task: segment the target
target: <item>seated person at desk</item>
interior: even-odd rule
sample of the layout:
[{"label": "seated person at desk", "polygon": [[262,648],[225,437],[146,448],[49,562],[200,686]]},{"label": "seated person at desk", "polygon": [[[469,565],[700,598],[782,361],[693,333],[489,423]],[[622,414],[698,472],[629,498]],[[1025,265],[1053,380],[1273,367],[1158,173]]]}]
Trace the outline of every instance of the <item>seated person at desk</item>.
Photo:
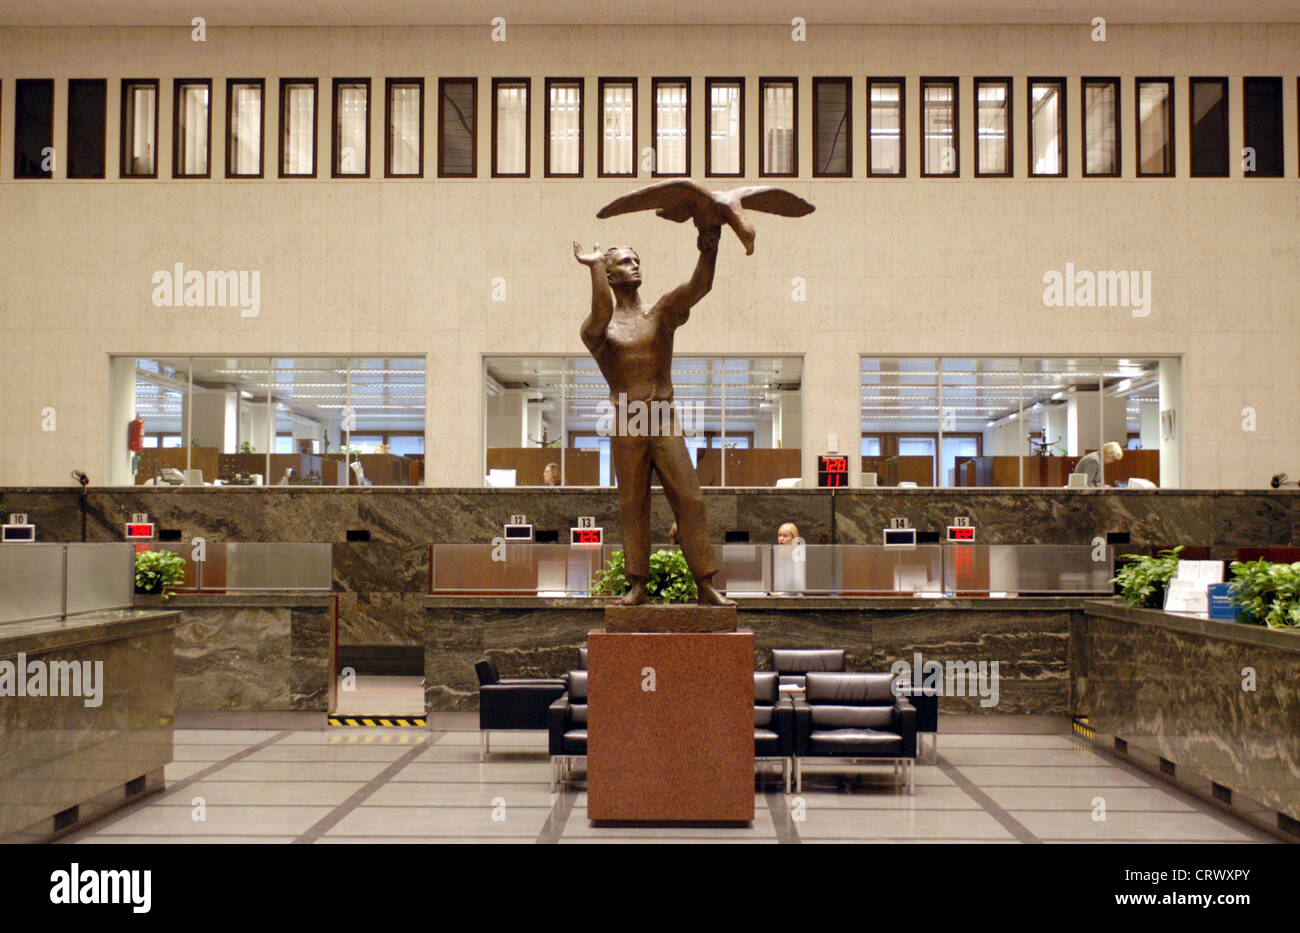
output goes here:
[{"label": "seated person at desk", "polygon": [[1108,465],[1123,459],[1123,451],[1118,443],[1111,441],[1103,444],[1101,450],[1092,452],[1080,458],[1073,472],[1077,474],[1084,474],[1087,478],[1087,486],[1092,487],[1102,487],[1103,462]]},{"label": "seated person at desk", "polygon": [[560,485],[560,466],[556,463],[548,463],[544,469],[543,476],[543,485],[548,486],[556,486]]},{"label": "seated person at desk", "polygon": [[803,553],[799,553],[796,560],[796,545],[803,545],[797,526],[793,523],[784,523],[779,527],[777,535],[777,546],[773,551],[773,595],[800,595],[806,587],[806,563]]}]

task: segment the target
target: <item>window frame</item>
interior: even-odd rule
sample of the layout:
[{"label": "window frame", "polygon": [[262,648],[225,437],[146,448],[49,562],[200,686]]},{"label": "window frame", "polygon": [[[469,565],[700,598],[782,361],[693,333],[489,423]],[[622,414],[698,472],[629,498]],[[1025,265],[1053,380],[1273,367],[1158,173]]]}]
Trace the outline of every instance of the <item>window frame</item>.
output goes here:
[{"label": "window frame", "polygon": [[[1189,178],[1226,178],[1230,176],[1231,157],[1229,136],[1230,129],[1229,80],[1226,76],[1194,76],[1188,76]],[[1222,172],[1205,172],[1196,170],[1196,119],[1194,110],[1195,96],[1195,89],[1198,84],[1217,85],[1221,88],[1221,98],[1225,111],[1221,143],[1224,156],[1224,168]]]},{"label": "window frame", "polygon": [[[849,76],[821,76],[812,78],[812,130],[813,178],[853,178],[853,130],[852,123],[853,101],[853,78]],[[846,170],[842,172],[826,172],[819,169],[820,159],[818,130],[819,124],[819,107],[818,88],[822,86],[839,84],[845,86],[845,124]],[[797,110],[796,112],[796,137],[797,135]]]},{"label": "window frame", "polygon": [[55,145],[55,133],[54,120],[56,87],[54,78],[32,78],[30,79],[14,79],[14,124],[13,179],[18,180],[49,180],[55,177],[55,164],[51,163],[51,169],[47,172],[42,170],[35,174],[19,174],[19,169],[22,117],[19,99],[20,90],[26,85],[43,85],[48,87],[49,95],[49,111],[47,117],[49,131],[47,147],[41,147],[53,150]]},{"label": "window frame", "polygon": [[[1176,177],[1176,115],[1175,82],[1173,77],[1147,76],[1134,76],[1135,159],[1135,173],[1137,178],[1169,178]],[[1144,84],[1163,84],[1168,88],[1167,104],[1169,111],[1169,131],[1167,143],[1169,171],[1165,172],[1147,172],[1142,169],[1141,102],[1141,89]]]},{"label": "window frame", "polygon": [[[1247,130],[1247,83],[1276,83],[1281,110],[1278,127],[1279,147],[1278,171],[1274,173],[1254,172],[1242,172],[1243,178],[1278,178],[1285,177],[1285,103],[1283,78],[1276,76],[1267,76],[1247,75],[1242,77],[1242,142],[1243,148],[1250,145]],[[1300,79],[1298,79],[1298,88],[1300,88]]]},{"label": "window frame", "polygon": [[[225,132],[226,140],[226,156],[225,177],[229,179],[260,179],[265,177],[265,152],[266,118],[267,112],[265,82],[265,78],[228,78],[226,82]],[[233,168],[235,150],[232,121],[233,115],[234,88],[240,85],[248,85],[257,86],[260,90],[260,116],[258,157],[257,161],[258,171],[254,173],[234,173]]]},{"label": "window frame", "polygon": [[[1014,178],[1014,79],[1010,76],[977,76],[972,79],[972,93],[975,139],[974,178]],[[1005,99],[1006,125],[1004,140],[1006,148],[1005,170],[1000,172],[988,172],[981,169],[979,148],[980,90],[983,85],[1004,85],[1006,89]]]},{"label": "window frame", "polygon": [[[371,122],[373,113],[372,102],[372,83],[370,77],[334,77],[332,81],[331,132],[331,179],[355,179],[370,178],[372,173],[371,156]],[[365,146],[365,172],[342,172],[340,163],[339,91],[342,85],[360,84],[365,87],[366,113],[364,124]]]},{"label": "window frame", "polygon": [[[920,176],[928,178],[961,178],[960,129],[960,82],[958,76],[921,76],[920,83],[919,131],[920,135]],[[954,166],[952,172],[929,172],[926,167],[926,137],[925,126],[927,106],[926,97],[926,89],[930,86],[952,84],[953,131],[952,139],[954,154]]]},{"label": "window frame", "polygon": [[[426,110],[425,79],[421,77],[387,77],[384,86],[384,178],[403,179],[420,179],[424,178],[425,148],[425,114]],[[419,105],[418,144],[417,169],[412,173],[397,173],[392,171],[392,91],[393,87],[418,87]]]},{"label": "window frame", "polygon": [[[1027,118],[1026,122],[1027,142],[1027,177],[1032,178],[1069,178],[1068,114],[1068,79],[1064,76],[1031,76],[1026,79],[1027,91]],[[1060,95],[1060,105],[1058,109],[1060,171],[1056,173],[1036,172],[1034,168],[1034,155],[1035,151],[1033,93],[1036,85],[1056,85]]]},{"label": "window frame", "polygon": [[[692,163],[691,152],[693,140],[691,132],[693,98],[691,77],[687,76],[675,77],[651,77],[651,135],[654,152],[654,166],[650,177],[661,178],[681,178],[690,176]],[[660,157],[658,143],[658,104],[657,93],[660,85],[684,85],[686,89],[685,138],[685,163],[683,172],[660,172]]]},{"label": "window frame", "polygon": [[[172,165],[171,178],[176,179],[210,179],[212,166],[212,121],[213,99],[211,78],[173,78],[172,143]],[[181,122],[179,118],[182,88],[191,86],[205,86],[207,90],[206,127],[207,149],[204,171],[200,173],[185,173],[180,170]]]},{"label": "window frame", "polygon": [[[158,146],[160,115],[160,79],[136,78],[121,78],[120,83],[121,96],[119,114],[120,138],[119,165],[119,179],[158,179],[160,160]],[[154,155],[152,173],[140,173],[128,172],[125,168],[129,165],[128,152],[127,102],[130,91],[136,87],[153,87],[155,104],[152,142]]]},{"label": "window frame", "polygon": [[[1080,81],[1081,133],[1081,176],[1085,178],[1121,178],[1123,161],[1121,104],[1122,82],[1119,76],[1081,76]],[[1114,87],[1113,121],[1115,136],[1115,170],[1111,172],[1090,172],[1088,168],[1087,91],[1089,84],[1108,84]]]},{"label": "window frame", "polygon": [[[797,178],[799,174],[799,96],[798,79],[794,76],[778,77],[770,76],[758,78],[758,103],[759,109],[758,132],[758,143],[759,177],[784,178]],[[765,91],[769,85],[790,84],[792,88],[792,161],[793,170],[789,172],[770,172],[766,163],[764,140],[766,125]]]},{"label": "window frame", "polygon": [[[741,77],[705,76],[705,177],[739,178],[745,175],[746,138],[745,133],[745,77]],[[711,126],[712,106],[712,91],[715,86],[733,86],[738,88],[739,117],[738,138],[738,172],[717,172],[713,170]]]},{"label": "window frame", "polygon": [[[906,147],[906,77],[870,77],[866,78],[866,157],[867,177],[886,178],[907,178]],[[872,156],[872,122],[873,102],[872,93],[874,85],[897,85],[899,89],[899,171],[895,173],[879,172],[875,171]]]},{"label": "window frame", "polygon": [[[585,105],[586,101],[585,86],[585,77],[545,77],[544,82],[544,140],[545,144],[544,159],[544,178],[583,178],[585,170]],[[551,115],[552,111],[551,96],[552,87],[577,86],[579,91],[578,100],[578,135],[577,139],[578,165],[576,173],[570,172],[554,172],[551,166]]]},{"label": "window frame", "polygon": [[[77,79],[68,79],[67,102],[68,117],[65,123],[65,144],[68,155],[66,161],[65,177],[69,179],[106,179],[107,155],[106,149],[108,105],[107,92],[107,79],[99,78]],[[103,103],[103,120],[100,127],[98,142],[102,168],[99,174],[72,174],[74,146],[72,144],[72,105],[74,87],[96,87],[102,91]]]},{"label": "window frame", "polygon": [[[438,115],[437,156],[437,178],[478,178],[478,168],[479,129],[478,122],[478,78],[471,76],[463,77],[439,77],[438,82],[437,111]],[[470,173],[448,173],[445,169],[445,129],[443,104],[447,86],[469,84],[471,91],[470,109],[471,159]]]},{"label": "window frame", "polygon": [[[597,144],[598,172],[596,177],[605,178],[635,178],[639,175],[638,124],[638,107],[639,99],[637,77],[599,77],[598,82],[598,91],[600,126],[600,134]],[[605,164],[605,140],[604,136],[605,116],[605,89],[608,84],[621,85],[630,85],[632,92],[632,164],[630,173],[609,172]]]},{"label": "window frame", "polygon": [[[316,178],[318,174],[319,142],[319,82],[317,78],[280,78],[278,169],[278,178]],[[289,124],[286,118],[288,99],[287,92],[290,86],[307,85],[312,88],[312,128],[311,137],[312,145],[311,168],[310,173],[289,173],[284,170],[286,149],[286,136]]]},{"label": "window frame", "polygon": [[[491,81],[491,145],[490,178],[531,178],[531,115],[533,103],[531,92],[531,77],[494,77]],[[499,89],[523,86],[525,98],[524,166],[523,172],[501,172],[498,167]]]}]

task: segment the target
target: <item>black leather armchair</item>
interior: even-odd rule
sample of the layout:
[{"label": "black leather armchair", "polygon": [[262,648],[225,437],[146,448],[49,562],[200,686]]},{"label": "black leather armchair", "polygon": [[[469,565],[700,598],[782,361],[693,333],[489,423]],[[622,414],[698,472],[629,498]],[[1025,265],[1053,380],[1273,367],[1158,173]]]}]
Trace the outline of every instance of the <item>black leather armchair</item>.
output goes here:
[{"label": "black leather armchair", "polygon": [[916,710],[907,699],[894,694],[893,686],[896,675],[888,673],[843,673],[809,672],[806,677],[805,696],[794,701],[795,729],[795,791],[801,791],[802,758],[893,760],[896,780],[905,775],[909,795],[914,793],[913,767],[916,755]]},{"label": "black leather armchair", "polygon": [[772,649],[772,667],[779,675],[780,686],[792,685],[803,687],[806,673],[813,671],[826,672],[843,672],[845,668],[845,651],[841,649]]},{"label": "black leather armchair", "polygon": [[787,698],[780,697],[778,675],[775,671],[754,673],[755,706],[754,713],[755,760],[780,760],[782,767],[782,773],[786,794],[790,788],[790,764],[793,753],[794,711],[792,702]]},{"label": "black leather armchair", "polygon": [[586,670],[577,670],[567,673],[568,690],[550,705],[547,712],[548,746],[552,764],[552,791],[558,784],[567,783],[572,762],[576,758],[585,758],[587,754],[587,718],[588,674]]},{"label": "black leather armchair", "polygon": [[501,678],[491,659],[484,658],[474,665],[479,682],[479,722],[482,758],[490,754],[490,731],[547,730],[547,711],[550,705],[565,692],[565,682],[560,679]]},{"label": "black leather armchair", "polygon": [[930,734],[930,763],[937,763],[937,726],[939,697],[937,689],[933,686],[912,685],[904,681],[899,688],[899,695],[908,699],[916,710],[918,741],[918,758],[923,758],[924,746],[923,735]]}]

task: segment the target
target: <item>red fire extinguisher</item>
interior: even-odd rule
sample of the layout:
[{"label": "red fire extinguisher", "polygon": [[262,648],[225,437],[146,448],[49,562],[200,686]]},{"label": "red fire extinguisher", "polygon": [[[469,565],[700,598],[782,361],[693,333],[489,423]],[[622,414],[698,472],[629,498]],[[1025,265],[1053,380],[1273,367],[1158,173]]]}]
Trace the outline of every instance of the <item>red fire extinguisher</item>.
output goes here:
[{"label": "red fire extinguisher", "polygon": [[139,453],[144,450],[144,423],[137,413],[135,418],[128,424],[128,447],[130,451]]}]

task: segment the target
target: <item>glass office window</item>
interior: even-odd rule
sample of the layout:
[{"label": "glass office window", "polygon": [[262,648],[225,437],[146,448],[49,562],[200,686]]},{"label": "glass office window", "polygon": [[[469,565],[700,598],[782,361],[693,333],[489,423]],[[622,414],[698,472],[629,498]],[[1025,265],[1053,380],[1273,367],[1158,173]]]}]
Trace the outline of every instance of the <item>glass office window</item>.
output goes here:
[{"label": "glass office window", "polygon": [[14,178],[52,178],[54,169],[53,132],[53,107],[54,83],[52,79],[20,79],[15,82],[15,127]]},{"label": "glass office window", "polygon": [[316,171],[317,109],[316,105],[317,79],[281,79],[280,122],[280,177],[315,177]]},{"label": "glass office window", "polygon": [[420,177],[423,173],[423,137],[424,133],[423,94],[424,82],[422,78],[391,78],[386,80],[385,139],[385,177]]},{"label": "glass office window", "polygon": [[652,133],[654,140],[654,169],[652,174],[658,176],[690,175],[690,158],[689,135],[690,109],[689,78],[655,78],[652,83],[654,106],[652,117]]},{"label": "glass office window", "polygon": [[599,93],[601,101],[601,124],[602,132],[598,171],[600,176],[634,176],[636,172],[636,144],[637,138],[636,115],[636,78],[600,78]]},{"label": "glass office window", "polygon": [[211,125],[210,108],[211,80],[178,80],[174,84],[174,118],[173,177],[210,177],[210,129]]},{"label": "glass office window", "polygon": [[707,78],[706,83],[706,95],[709,102],[708,121],[708,143],[706,151],[706,176],[739,176],[744,174],[744,131],[743,94],[744,82],[742,78]]},{"label": "glass office window", "polygon": [[1246,158],[1253,158],[1253,167],[1246,161],[1243,174],[1247,177],[1279,177],[1283,176],[1282,81],[1280,77],[1245,77],[1243,81],[1243,146],[1247,149]]},{"label": "glass office window", "polygon": [[1120,83],[1118,78],[1084,78],[1082,82],[1084,176],[1115,177],[1120,175],[1120,130],[1119,103]]},{"label": "glass office window", "polygon": [[368,101],[370,86],[370,79],[334,79],[334,113],[332,143],[332,177],[364,177],[369,175],[369,122]]},{"label": "glass office window", "polygon": [[493,80],[493,99],[492,124],[493,140],[492,173],[494,177],[526,177],[529,173],[529,143],[530,127],[529,102],[530,78],[498,78]]},{"label": "glass office window", "polygon": [[1066,118],[1066,84],[1064,78],[1029,79],[1029,128],[1030,160],[1029,173],[1031,177],[1063,177],[1067,175]]},{"label": "glass office window", "polygon": [[546,83],[547,106],[545,131],[547,142],[545,173],[547,177],[581,177],[583,170],[583,148],[582,127],[583,105],[583,79],[548,79]]},{"label": "glass office window", "polygon": [[68,81],[67,178],[105,178],[106,103],[107,82],[103,79],[73,79]]},{"label": "glass office window", "polygon": [[921,121],[923,141],[922,162],[922,176],[958,176],[960,172],[958,128],[958,82],[956,78],[922,78],[921,83],[922,105]]},{"label": "glass office window", "polygon": [[158,83],[157,79],[133,80],[127,79],[122,81],[122,103],[121,107],[122,141],[120,171],[121,177],[157,177],[157,134],[158,130],[157,113]]},{"label": "glass office window", "polygon": [[814,154],[814,175],[821,177],[850,177],[852,173],[852,101],[851,78],[814,78],[813,87]]},{"label": "glass office window", "polygon": [[264,120],[263,114],[264,82],[260,80],[232,80],[227,81],[227,123],[228,129],[226,173],[228,177],[261,177],[263,173],[263,154]]},{"label": "glass office window", "polygon": [[870,147],[868,174],[872,176],[905,176],[905,84],[902,78],[868,78],[868,142]]},{"label": "glass office window", "polygon": [[477,173],[476,139],[477,135],[477,78],[440,78],[439,83],[439,177],[474,177]]},{"label": "glass office window", "polygon": [[976,175],[980,177],[996,176],[1010,176],[1012,172],[1011,151],[1011,132],[1012,82],[1010,78],[977,78],[974,83],[976,107],[977,156]]},{"label": "glass office window", "polygon": [[1174,145],[1172,133],[1173,109],[1173,80],[1169,78],[1140,78],[1136,80],[1137,96],[1136,118],[1137,122],[1138,176],[1172,176],[1174,172]]},{"label": "glass office window", "polygon": [[795,176],[798,172],[797,81],[792,78],[761,78],[760,83],[760,176]]},{"label": "glass office window", "polygon": [[1228,173],[1228,128],[1227,95],[1228,82],[1226,78],[1194,78],[1190,78],[1190,175],[1194,177],[1226,177]]}]

